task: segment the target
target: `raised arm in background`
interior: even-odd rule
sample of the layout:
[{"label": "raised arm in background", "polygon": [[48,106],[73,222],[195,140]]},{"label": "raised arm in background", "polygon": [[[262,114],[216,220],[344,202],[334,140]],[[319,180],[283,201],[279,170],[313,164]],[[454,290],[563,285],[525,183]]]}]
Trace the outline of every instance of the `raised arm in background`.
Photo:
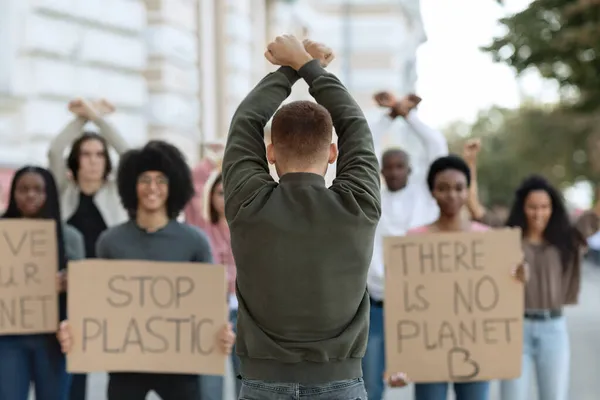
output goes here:
[{"label": "raised arm in background", "polygon": [[416,134],[425,149],[427,162],[428,166],[438,158],[448,155],[449,151],[447,141],[444,135],[439,131],[427,125],[419,118],[417,110],[413,108],[407,114],[404,118],[408,124]]},{"label": "raised arm in background", "polygon": [[384,151],[383,147],[383,137],[398,116],[404,116],[413,108],[417,105],[420,100],[420,98],[414,95],[406,96],[399,101],[396,98],[390,91],[381,91],[383,92],[378,92],[372,97],[378,106],[387,110],[378,120],[370,125],[374,143],[374,149],[380,165],[382,168],[382,156]]},{"label": "raised arm in background", "polygon": [[[119,156],[128,151],[130,147],[123,137],[113,125],[103,117],[109,112],[104,112],[100,110],[100,107],[97,107],[98,111],[96,115],[91,114],[90,120],[99,128],[99,132],[115,150],[119,155]],[[111,108],[110,112],[114,112],[114,107],[104,100],[100,101],[102,109]]]},{"label": "raised arm in background", "polygon": [[49,168],[54,175],[59,193],[63,193],[67,186],[69,178],[64,152],[81,133],[87,121],[85,118],[78,116],[68,124],[50,143],[50,147],[48,152]]},{"label": "raised arm in background", "polygon": [[479,198],[478,191],[477,166],[477,157],[481,147],[481,143],[479,139],[470,139],[465,144],[463,148],[463,158],[469,167],[471,176],[471,181],[467,203],[467,207],[473,220],[479,221],[484,217],[486,210],[481,203]]},{"label": "raised arm in background", "polygon": [[381,165],[381,159],[383,152],[383,138],[385,134],[390,128],[395,120],[390,114],[386,113],[381,115],[379,119],[370,124],[370,129],[372,134],[374,149],[375,154],[378,160],[379,165]]},{"label": "raised arm in background", "polygon": [[506,222],[491,213],[481,204],[478,193],[477,159],[478,154],[481,149],[481,143],[479,139],[470,139],[465,144],[463,150],[463,158],[469,167],[471,175],[471,180],[467,204],[467,208],[473,220],[478,221],[493,227],[500,227],[504,226]]},{"label": "raised arm in background", "polygon": [[110,103],[103,99],[95,103],[80,99],[76,99],[69,103],[69,110],[75,114],[76,118],[69,123],[51,142],[48,154],[49,164],[49,168],[54,175],[60,193],[62,193],[68,184],[69,171],[67,169],[64,152],[82,133],[87,122],[91,121],[98,126],[101,135],[106,138],[107,142],[116,149],[119,155],[127,151],[128,146],[123,138],[112,125],[104,119],[104,116],[114,111],[114,107]]},{"label": "raised arm in background", "polygon": [[383,136],[393,122],[396,117],[401,116],[404,118],[423,146],[426,154],[426,165],[422,168],[417,168],[418,171],[426,171],[429,165],[436,159],[448,154],[448,146],[447,141],[443,134],[437,130],[430,127],[421,121],[418,115],[416,108],[422,99],[418,96],[411,94],[405,96],[398,100],[391,92],[385,91],[374,94],[374,101],[381,107],[387,108],[390,112],[383,115],[381,119],[376,122],[371,126],[376,154],[380,159],[383,151],[382,140]]},{"label": "raised arm in background", "polygon": [[383,138],[385,134],[391,127],[397,115],[394,110],[395,98],[390,92],[378,92],[373,97],[378,106],[388,109],[390,110],[382,114],[378,120],[370,124],[371,133],[372,133],[375,155],[377,156],[378,162],[381,168],[383,149]]}]

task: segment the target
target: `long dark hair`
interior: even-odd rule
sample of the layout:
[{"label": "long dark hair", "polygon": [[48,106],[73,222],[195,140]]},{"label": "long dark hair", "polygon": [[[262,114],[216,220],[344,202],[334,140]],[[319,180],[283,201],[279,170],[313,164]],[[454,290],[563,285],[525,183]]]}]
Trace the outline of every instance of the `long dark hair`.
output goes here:
[{"label": "long dark hair", "polygon": [[60,210],[58,192],[55,180],[52,174],[46,169],[35,166],[25,166],[15,172],[14,176],[11,183],[9,204],[2,218],[22,218],[23,216],[17,206],[15,198],[16,185],[21,176],[26,173],[34,173],[38,174],[43,178],[45,185],[46,199],[39,212],[39,218],[55,220],[56,230],[58,262],[59,269],[64,269],[67,265],[67,259],[64,240]]},{"label": "long dark hair", "polygon": [[214,181],[210,190],[209,198],[206,200],[209,201],[210,218],[211,222],[213,225],[218,223],[220,218],[219,214],[218,213],[215,208],[214,208],[212,199],[214,195],[215,191],[217,187],[222,181],[222,174],[219,174]]},{"label": "long dark hair", "polygon": [[108,147],[107,140],[99,134],[94,132],[83,132],[73,143],[69,154],[66,160],[66,166],[71,172],[74,180],[77,181],[80,164],[81,148],[84,143],[90,140],[96,140],[103,144],[103,153],[105,160],[105,168],[103,176],[105,180],[109,176],[113,169]]},{"label": "long dark hair", "polygon": [[552,208],[552,212],[546,227],[543,232],[543,236],[546,242],[556,247],[560,254],[563,268],[569,268],[579,255],[579,247],[584,244],[585,240],[581,234],[572,224],[569,218],[562,196],[559,191],[541,176],[533,175],[524,179],[515,194],[515,199],[512,205],[506,225],[510,227],[520,227],[524,235],[527,230],[527,219],[525,215],[525,202],[528,195],[534,191],[545,191],[551,199]]}]

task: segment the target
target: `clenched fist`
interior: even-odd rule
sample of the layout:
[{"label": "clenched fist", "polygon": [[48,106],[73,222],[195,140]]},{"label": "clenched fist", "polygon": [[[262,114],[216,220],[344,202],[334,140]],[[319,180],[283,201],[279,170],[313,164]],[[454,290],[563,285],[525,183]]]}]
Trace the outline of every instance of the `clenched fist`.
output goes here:
[{"label": "clenched fist", "polygon": [[390,92],[386,91],[382,91],[384,92],[379,92],[374,95],[374,99],[378,106],[388,108],[392,108],[397,104],[397,100],[395,96]]},{"label": "clenched fist", "polygon": [[392,112],[392,116],[401,116],[406,117],[410,111],[418,106],[421,101],[420,97],[414,94],[410,94],[401,98],[400,100],[397,100],[395,96],[390,92],[385,91],[379,92],[374,95],[374,99],[377,104],[381,107],[389,108]]},{"label": "clenched fist", "polygon": [[313,59],[299,39],[292,35],[283,35],[278,37],[268,45],[265,54],[266,59],[274,65],[289,66],[296,70],[300,69],[305,64]]},{"label": "clenched fist", "polygon": [[477,160],[477,156],[481,149],[481,143],[480,139],[469,139],[465,144],[463,148],[463,158],[467,164],[472,165],[476,164]]},{"label": "clenched fist", "polygon": [[328,47],[321,43],[315,42],[308,39],[304,39],[303,44],[305,49],[310,55],[314,59],[319,59],[320,63],[323,68],[327,67],[335,57],[333,51]]},{"label": "clenched fist", "polygon": [[220,342],[219,342],[222,352],[227,355],[231,354],[232,348],[235,343],[236,336],[232,329],[231,323],[227,323],[222,329],[219,333],[219,338]]},{"label": "clenched fist", "polygon": [[80,117],[84,118],[88,120],[95,120],[99,118],[99,114],[97,110],[92,102],[85,99],[78,98],[78,99],[73,100],[69,103],[68,107],[70,111]]},{"label": "clenched fist", "polygon": [[57,338],[60,344],[62,352],[66,354],[70,352],[73,346],[73,340],[71,328],[67,320],[65,320],[60,323],[59,328],[57,332]]}]

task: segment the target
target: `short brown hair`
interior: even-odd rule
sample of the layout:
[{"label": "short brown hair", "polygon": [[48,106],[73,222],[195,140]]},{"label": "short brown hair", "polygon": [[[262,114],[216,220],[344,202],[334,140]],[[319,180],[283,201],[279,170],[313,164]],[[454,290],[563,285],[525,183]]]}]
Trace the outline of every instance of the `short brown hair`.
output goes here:
[{"label": "short brown hair", "polygon": [[318,161],[320,153],[325,151],[331,143],[333,126],[330,114],[322,105],[309,101],[295,101],[282,106],[274,115],[271,127],[271,141],[275,148],[291,161],[295,161],[307,164],[313,164]]}]

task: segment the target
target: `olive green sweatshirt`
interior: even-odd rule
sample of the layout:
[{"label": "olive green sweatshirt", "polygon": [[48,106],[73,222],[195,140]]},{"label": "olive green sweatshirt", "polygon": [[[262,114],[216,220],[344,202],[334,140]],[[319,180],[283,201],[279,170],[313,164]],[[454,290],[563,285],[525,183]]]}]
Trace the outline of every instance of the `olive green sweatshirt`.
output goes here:
[{"label": "olive green sweatshirt", "polygon": [[[285,66],[267,75],[241,103],[232,120],[223,162],[225,210],[231,233],[232,248],[237,268],[236,290],[239,302],[237,352],[241,360],[241,374],[244,378],[275,382],[311,384],[362,377],[361,360],[366,349],[369,321],[369,299],[366,289],[367,273],[372,255],[375,230],[381,213],[379,169],[368,124],[360,108],[336,76],[326,72],[315,59],[297,71]],[[287,173],[276,183],[269,172],[264,141],[264,127],[291,91],[292,85],[301,77],[308,83],[311,95],[330,112],[338,138],[339,154],[337,162],[337,177],[328,189],[323,176],[310,173]]]}]

